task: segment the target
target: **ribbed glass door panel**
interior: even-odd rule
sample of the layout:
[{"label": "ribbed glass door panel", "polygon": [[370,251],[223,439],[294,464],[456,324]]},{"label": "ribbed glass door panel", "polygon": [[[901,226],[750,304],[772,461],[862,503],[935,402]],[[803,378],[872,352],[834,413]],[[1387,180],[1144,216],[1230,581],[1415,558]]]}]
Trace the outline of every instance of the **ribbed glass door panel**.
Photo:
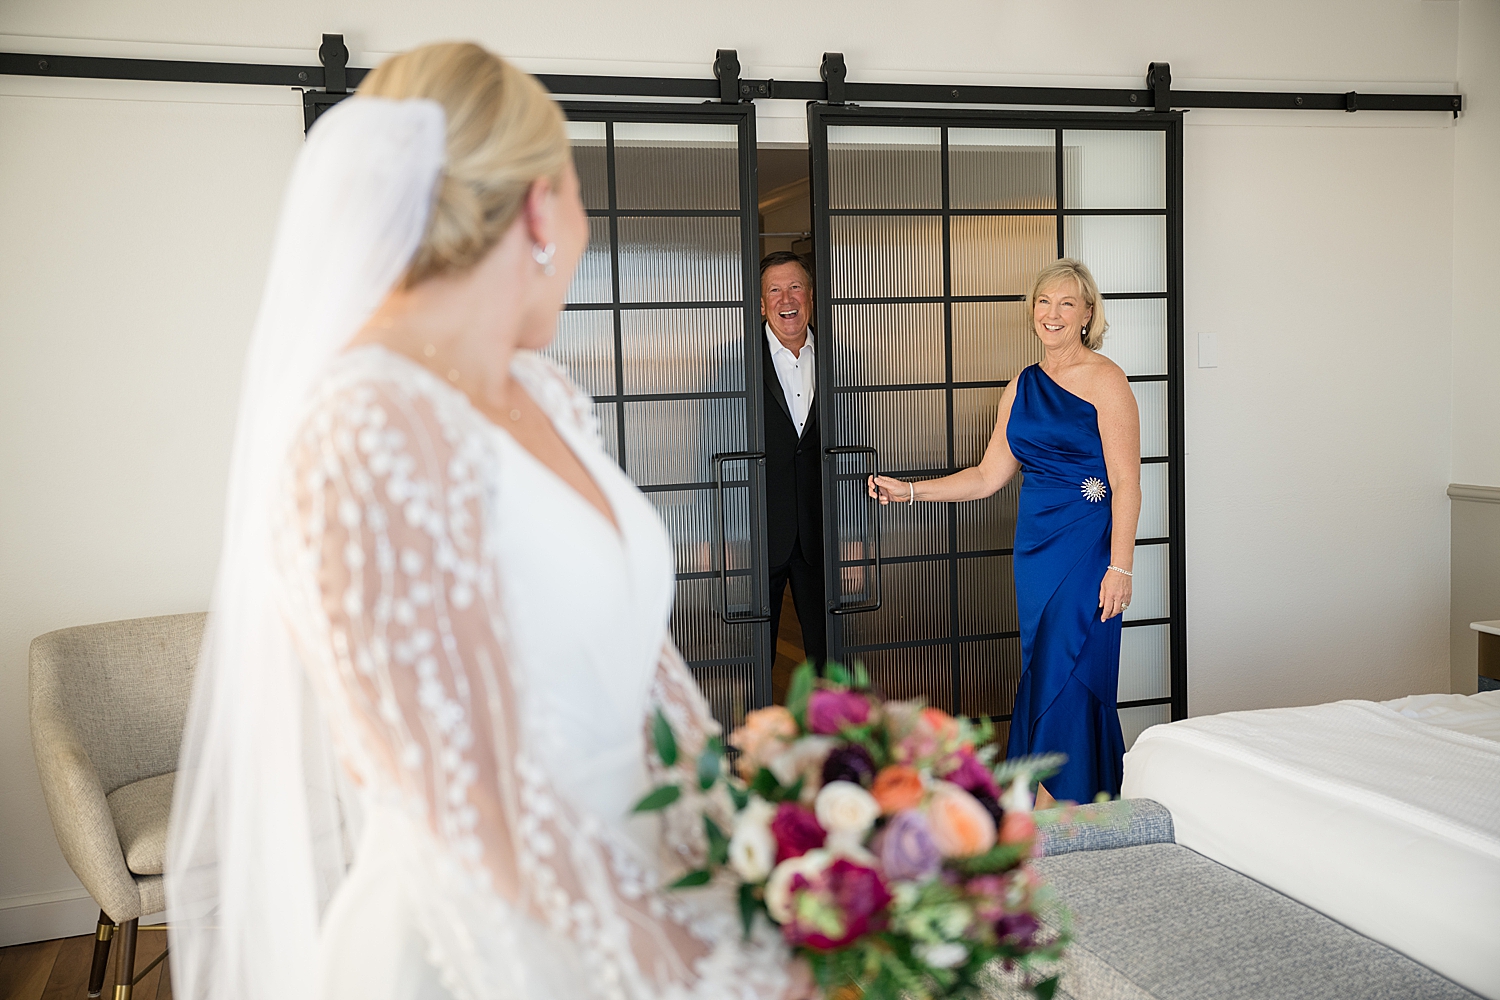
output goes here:
[{"label": "ribbed glass door panel", "polygon": [[1071,209],[1166,209],[1166,136],[1161,131],[1065,130],[1062,134],[1063,147],[1070,152],[1064,159],[1066,173],[1064,207]]},{"label": "ribbed glass door panel", "polygon": [[835,218],[832,225],[831,246],[835,270],[830,277],[832,293],[836,299],[896,299],[941,296],[942,230],[939,220],[917,216],[860,216]]},{"label": "ribbed glass door panel", "polygon": [[933,128],[888,127],[875,129],[833,127],[828,132],[828,177],[831,203],[835,208],[876,209],[888,208],[903,209],[938,208],[942,203],[941,152],[941,130]]},{"label": "ribbed glass door panel", "polygon": [[950,180],[950,203],[953,209],[1052,209],[1055,205],[1055,132],[1051,129],[1027,129],[949,128],[948,133],[948,160]]},{"label": "ribbed glass door panel", "polygon": [[755,187],[753,110],[746,106],[566,105],[591,239],[569,293],[556,338],[546,351],[593,395],[605,446],[656,507],[673,545],[678,583],[670,630],[723,725],[734,726],[747,710],[769,702],[772,644],[766,623],[730,624],[726,620],[767,614],[762,466],[742,455],[763,449],[761,396],[746,389],[761,384],[760,327],[755,293],[757,201]]},{"label": "ribbed glass door panel", "polygon": [[1168,371],[1167,346],[1167,311],[1165,298],[1111,299],[1105,305],[1109,327],[1101,353],[1120,366],[1128,376],[1166,376]]},{"label": "ribbed glass door panel", "polygon": [[618,205],[625,209],[738,209],[741,204],[737,126],[697,123],[643,123],[617,122],[614,131]]},{"label": "ribbed glass door panel", "polygon": [[1102,293],[1166,293],[1166,221],[1164,216],[1107,216],[1066,216],[1064,243],[1067,255],[1074,256],[1088,264]]},{"label": "ribbed glass door panel", "polygon": [[[1173,613],[1180,461],[1170,448],[1180,421],[1180,262],[1180,116],[860,109],[813,106],[809,111],[815,241],[818,254],[819,408],[826,446],[874,449],[873,463],[888,476],[919,481],[977,465],[992,437],[999,400],[1010,379],[1045,356],[1024,301],[1040,268],[1061,256],[1082,258],[1098,278],[1110,327],[1102,350],[1130,377],[1141,415],[1143,509],[1138,527],[1133,600],[1125,621],[1120,683],[1121,723],[1133,731],[1186,705],[1171,679],[1182,668],[1181,615]],[[959,504],[873,507],[851,487],[848,456],[828,456],[824,489],[835,487],[825,517],[831,658],[865,662],[887,691],[917,694],[946,709],[997,719],[1005,736],[1022,665],[1012,565],[1021,476],[991,498]],[[879,552],[879,580],[869,582]]]}]

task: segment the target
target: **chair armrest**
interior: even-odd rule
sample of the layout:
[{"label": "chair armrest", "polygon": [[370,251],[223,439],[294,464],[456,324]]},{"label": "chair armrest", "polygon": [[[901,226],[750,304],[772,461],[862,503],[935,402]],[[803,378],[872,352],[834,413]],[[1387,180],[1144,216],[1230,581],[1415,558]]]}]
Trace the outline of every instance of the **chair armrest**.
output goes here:
[{"label": "chair armrest", "polygon": [[127,867],[105,794],[86,752],[70,735],[66,724],[34,699],[31,714],[31,729],[35,759],[54,830],[65,859],[101,908],[116,922],[141,917],[141,897],[134,878]]},{"label": "chair armrest", "polygon": [[1063,822],[1068,813],[1063,809],[1037,811],[1036,818],[1039,828],[1041,853],[1046,856],[1082,851],[1103,850],[1160,843],[1175,843],[1175,833],[1170,811],[1154,800],[1141,798],[1120,800],[1077,807],[1070,822]]}]

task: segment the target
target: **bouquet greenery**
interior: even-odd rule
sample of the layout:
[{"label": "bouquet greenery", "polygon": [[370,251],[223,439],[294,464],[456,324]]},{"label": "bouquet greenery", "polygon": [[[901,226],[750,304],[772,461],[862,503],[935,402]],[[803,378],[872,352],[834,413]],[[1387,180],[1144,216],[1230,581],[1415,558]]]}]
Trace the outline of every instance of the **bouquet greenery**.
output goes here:
[{"label": "bouquet greenery", "polygon": [[[1030,866],[1037,835],[1031,784],[1052,774],[1065,758],[1055,754],[996,763],[990,723],[975,724],[915,701],[885,700],[872,690],[864,667],[829,664],[822,679],[805,663],[793,676],[786,704],[753,711],[727,741],[738,753],[731,769],[723,744],[713,739],[696,762],[695,801],[722,788],[734,806],[729,830],[704,810],[707,864],[683,875],[673,886],[686,888],[724,879],[736,885],[746,935],[757,919],[769,919],[798,954],[807,959],[825,993],[888,1000],[976,996],[998,966],[1023,988],[1045,1000],[1057,989],[1057,978],[1037,971],[1057,962],[1068,940],[1066,916]],[[654,751],[668,770],[680,765],[677,739],[660,713],[653,724]],[[642,799],[636,811],[664,810],[683,796],[679,784],[662,784]]]}]

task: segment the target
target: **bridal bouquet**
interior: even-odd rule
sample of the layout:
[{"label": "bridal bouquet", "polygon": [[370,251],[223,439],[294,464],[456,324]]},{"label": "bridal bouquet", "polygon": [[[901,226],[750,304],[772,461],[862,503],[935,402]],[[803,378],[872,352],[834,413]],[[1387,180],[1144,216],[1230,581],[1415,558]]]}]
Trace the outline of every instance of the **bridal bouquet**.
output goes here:
[{"label": "bridal bouquet", "polygon": [[[635,808],[643,812],[700,802],[707,848],[705,863],[673,884],[681,889],[723,879],[736,886],[746,935],[756,919],[768,918],[796,951],[810,962],[820,986],[831,995],[887,1000],[976,996],[997,963],[1012,980],[1044,1000],[1054,994],[1058,979],[1037,974],[1038,966],[1059,960],[1068,935],[1044,926],[1040,914],[1056,907],[1030,866],[1037,829],[1032,814],[1031,781],[1047,777],[1064,759],[1058,755],[1007,761],[996,768],[989,724],[976,725],[916,701],[884,700],[871,690],[865,670],[830,664],[820,681],[806,663],[794,675],[786,704],[753,711],[727,741],[739,752],[731,771],[722,744],[713,739],[689,770],[696,780],[654,788]],[[678,741],[660,713],[653,724],[654,751],[668,770],[679,765]]]}]

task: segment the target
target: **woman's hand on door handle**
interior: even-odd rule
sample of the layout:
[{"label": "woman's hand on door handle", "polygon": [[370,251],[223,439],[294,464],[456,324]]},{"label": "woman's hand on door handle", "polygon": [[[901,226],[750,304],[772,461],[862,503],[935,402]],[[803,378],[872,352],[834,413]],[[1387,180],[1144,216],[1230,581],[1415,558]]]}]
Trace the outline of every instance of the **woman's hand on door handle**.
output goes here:
[{"label": "woman's hand on door handle", "polygon": [[867,492],[869,497],[878,500],[883,506],[892,502],[900,503],[915,502],[915,484],[884,476],[872,475],[867,478]]}]

